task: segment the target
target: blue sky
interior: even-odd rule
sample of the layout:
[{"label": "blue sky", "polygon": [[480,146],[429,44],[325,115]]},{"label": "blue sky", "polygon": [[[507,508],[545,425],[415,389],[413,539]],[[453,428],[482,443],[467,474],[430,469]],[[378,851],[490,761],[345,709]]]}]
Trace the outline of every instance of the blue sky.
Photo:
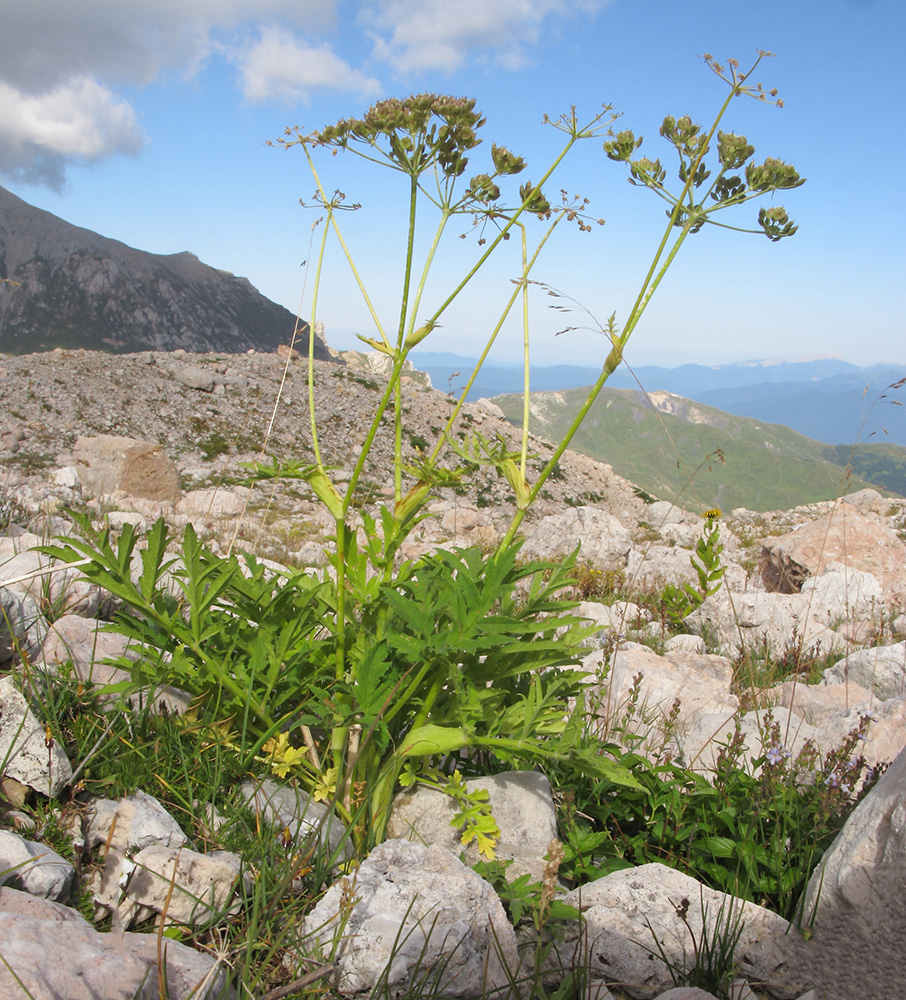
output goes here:
[{"label": "blue sky", "polygon": [[[312,129],[361,112],[380,98],[430,90],[475,97],[488,122],[468,173],[485,171],[492,140],[527,158],[526,178],[537,178],[559,150],[560,136],[540,121],[575,106],[588,119],[607,101],[623,114],[617,126],[647,136],[642,152],[668,159],[657,129],[667,113],[709,123],[726,90],[699,58],[705,53],[749,65],[759,48],[777,53],[759,67],[758,79],[779,90],[784,109],[738,99],[724,122],[726,130],[747,134],[759,160],[772,155],[795,164],[808,183],[780,199],[801,229],[793,238],[772,245],[766,238],[708,229],[690,239],[631,342],[626,356],[634,364],[726,363],[745,359],[838,356],[857,364],[906,361],[903,199],[895,187],[902,175],[906,141],[897,115],[906,15],[901,0],[723,0],[371,0],[359,4],[308,0],[46,0],[4,9],[0,49],[0,182],[27,201],[75,223],[151,252],[192,251],[207,263],[248,277],[266,295],[294,310],[299,306],[314,214],[298,205],[315,190],[300,151],[267,147],[290,124]],[[578,300],[600,319],[626,316],[665,221],[661,201],[627,183],[622,166],[606,160],[597,139],[573,151],[547,190],[586,195],[606,226],[591,233],[559,231],[533,275]],[[325,183],[364,205],[342,221],[367,283],[389,326],[399,288],[406,192],[399,176],[326,154],[318,159]],[[518,274],[517,247],[510,245],[422,348],[476,353]],[[338,253],[330,250],[319,312],[333,346],[353,346],[353,332],[374,332]],[[533,302],[533,354],[538,363],[598,363],[606,354],[601,336],[578,332],[555,337],[563,322],[539,291]],[[454,232],[439,258],[424,310],[461,272],[476,244]],[[494,356],[511,360],[518,356],[521,328],[507,326]],[[749,205],[735,222],[750,226],[757,211]],[[434,228],[427,214],[420,233]]]}]

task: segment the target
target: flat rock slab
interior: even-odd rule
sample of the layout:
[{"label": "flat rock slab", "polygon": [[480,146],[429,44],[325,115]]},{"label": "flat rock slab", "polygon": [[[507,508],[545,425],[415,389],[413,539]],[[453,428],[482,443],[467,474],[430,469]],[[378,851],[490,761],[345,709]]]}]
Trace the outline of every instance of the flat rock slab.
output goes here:
[{"label": "flat rock slab", "polygon": [[807,578],[819,575],[832,563],[841,563],[849,568],[872,574],[880,584],[884,598],[888,600],[906,595],[906,546],[892,529],[875,517],[866,516],[849,503],[840,503],[836,510],[787,534],[763,539],[761,574],[764,584],[769,591],[788,593],[798,592]]},{"label": "flat rock slab", "polygon": [[171,1000],[227,1000],[235,995],[227,986],[225,971],[210,957],[165,937],[161,956],[157,935],[100,933],[72,909],[4,886],[0,890],[0,939],[4,961],[0,965],[0,997],[42,1000],[158,1000],[162,994],[158,975],[162,957],[165,970],[166,994]]}]

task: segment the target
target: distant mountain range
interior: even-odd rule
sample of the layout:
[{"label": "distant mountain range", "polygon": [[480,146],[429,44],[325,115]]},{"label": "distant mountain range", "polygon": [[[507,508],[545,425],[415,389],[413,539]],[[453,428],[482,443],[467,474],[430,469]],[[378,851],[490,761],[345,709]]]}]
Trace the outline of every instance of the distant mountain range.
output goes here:
[{"label": "distant mountain range", "polygon": [[[868,486],[906,496],[906,448],[890,444],[869,444],[856,447],[824,445],[785,427],[727,413],[666,392],[643,393],[639,391],[605,388],[590,410],[570,447],[610,466],[652,497],[671,500],[687,508],[774,510],[836,497]],[[584,389],[532,393],[529,426],[534,435],[552,442],[560,440],[585,398]],[[522,397],[506,394],[494,400],[515,425],[522,423]]]},{"label": "distant mountain range", "polygon": [[[750,361],[718,366],[691,364],[674,368],[640,366],[633,375],[623,366],[609,379],[608,388],[643,389],[649,392],[665,391],[733,414],[791,428],[815,440],[833,445],[886,442],[906,446],[906,386],[896,387],[906,376],[906,365],[877,365],[862,368],[838,359],[825,358],[806,361]],[[476,361],[464,356],[433,352],[413,353],[413,363],[430,374],[435,388],[463,386]],[[592,384],[601,370],[593,367],[563,365],[532,368],[532,391],[575,389]],[[522,391],[522,366],[496,364],[481,371],[469,398],[490,397]]]},{"label": "distant mountain range", "polygon": [[[296,320],[292,313],[260,294],[247,279],[210,267],[188,252],[165,255],[150,254],[68,223],[47,212],[33,207],[0,187],[0,353],[29,354],[61,347],[124,353],[144,350],[241,353],[249,349],[272,351],[281,343],[290,343]],[[328,359],[326,346],[318,339],[315,357]]]}]

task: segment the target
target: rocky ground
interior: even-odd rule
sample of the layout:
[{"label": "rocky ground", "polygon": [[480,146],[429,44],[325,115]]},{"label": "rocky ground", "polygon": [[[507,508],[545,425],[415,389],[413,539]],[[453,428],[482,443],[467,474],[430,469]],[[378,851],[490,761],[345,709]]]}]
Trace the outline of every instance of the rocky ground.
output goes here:
[{"label": "rocky ground", "polygon": [[[712,773],[715,743],[739,722],[750,760],[764,753],[763,713],[769,705],[783,726],[785,753],[810,740],[831,749],[868,713],[865,756],[871,766],[896,760],[850,820],[829,854],[817,928],[821,949],[791,955],[775,914],[751,913],[743,967],[775,997],[797,997],[805,984],[817,987],[816,998],[901,996],[902,896],[906,880],[906,619],[906,505],[867,490],[844,499],[765,515],[739,509],[721,516],[723,586],[676,629],[647,597],[667,583],[697,582],[689,557],[702,531],[702,515],[642,494],[608,467],[568,452],[525,525],[525,555],[543,557],[570,552],[581,542],[584,567],[581,613],[600,628],[589,647],[588,670],[608,661],[607,711],[618,712],[634,694],[645,707],[636,733],[646,746]],[[58,351],[0,360],[0,595],[7,624],[0,632],[0,668],[25,648],[32,662],[72,661],[77,674],[98,678],[104,658],[117,653],[95,621],[104,596],[78,582],[74,570],[45,577],[49,560],[32,550],[52,533],[69,530],[67,508],[82,510],[115,529],[129,522],[141,533],[160,515],[178,528],[190,522],[217,548],[238,544],[280,564],[318,565],[330,524],[304,487],[242,486],[240,462],[264,458],[312,460],[305,363],[276,355],[102,354]],[[608,996],[604,982],[636,983],[631,996],[652,997],[668,985],[638,948],[643,916],[675,936],[676,912],[654,913],[673,892],[699,898],[698,884],[666,887],[675,874],[655,864],[627,879],[620,871],[596,883],[587,923],[603,941],[594,967],[600,1000]],[[135,845],[131,825],[137,813],[151,809],[153,833],[142,834],[146,870],[170,870],[183,850],[187,894],[197,896],[195,877],[234,886],[238,860],[193,856],[177,824],[146,796],[140,802],[96,803],[78,835],[122,852]],[[462,950],[487,959],[487,925],[499,919],[499,905],[448,860],[392,841],[361,880],[387,913],[413,905],[403,888],[423,870],[435,871],[443,899],[471,899],[469,914],[448,919],[468,923],[478,937]],[[359,358],[355,367],[318,361],[314,393],[322,453],[341,481],[352,467],[383,380]],[[486,474],[470,489],[442,491],[404,549],[410,558],[439,545],[495,544],[513,513],[508,486]],[[27,752],[0,744],[4,773],[22,786],[53,796],[69,781],[70,761],[49,761],[40,720],[32,719],[11,673],[2,680],[0,736],[23,732],[34,744]],[[0,889],[0,927],[49,947],[40,926],[73,918],[32,899],[68,900],[72,883],[30,881],[19,874],[16,889]],[[406,456],[413,461],[437,439],[452,401],[408,375],[404,391]],[[758,651],[815,664],[834,652],[837,662],[809,685],[804,675],[740,690],[736,669],[741,657]],[[123,925],[154,912],[160,887],[152,878],[120,895],[113,868],[95,895],[97,904],[120,914]],[[538,833],[530,845],[515,832],[509,849],[538,867],[556,825],[552,802],[542,816],[524,803],[513,807],[515,829]],[[517,447],[518,437],[492,404],[467,405],[452,433],[458,442],[474,431]],[[362,503],[378,500],[390,490],[390,428],[383,426],[366,468]],[[0,841],[0,873],[32,862],[43,849]],[[338,980],[347,994],[369,988],[361,954],[352,953]],[[80,922],[72,940],[84,938],[81,962],[107,953],[104,937]],[[401,818],[397,834],[435,842],[450,824],[442,818],[432,834]],[[137,942],[129,960],[140,978],[154,963]],[[550,444],[533,440],[530,470],[550,454]],[[669,735],[658,723],[678,700],[679,713]],[[224,873],[199,875],[192,866],[215,863]],[[205,975],[189,956],[186,977]],[[52,623],[41,612],[49,601],[54,610]]]}]

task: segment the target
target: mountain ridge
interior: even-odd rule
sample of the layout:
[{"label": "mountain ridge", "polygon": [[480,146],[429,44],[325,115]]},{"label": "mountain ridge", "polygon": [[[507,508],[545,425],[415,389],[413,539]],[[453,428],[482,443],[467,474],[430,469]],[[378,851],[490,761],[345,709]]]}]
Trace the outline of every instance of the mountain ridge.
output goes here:
[{"label": "mountain ridge", "polygon": [[[248,279],[208,266],[188,250],[166,255],[149,253],[72,224],[26,202],[0,186],[0,306],[0,351],[11,355],[55,349],[102,349],[112,354],[149,350],[240,353],[250,349],[271,351],[291,340],[297,317],[258,292]],[[323,361],[330,358],[325,343],[316,337],[315,356]]]},{"label": "mountain ridge", "polygon": [[[906,365],[883,363],[862,367],[834,358],[762,364],[750,361],[714,366],[691,364],[676,367],[640,366],[633,373],[621,366],[608,381],[608,388],[639,389],[641,384],[647,392],[666,391],[741,416],[784,425],[826,445],[848,445],[873,439],[906,446],[906,408],[898,404],[896,384],[906,377]],[[588,366],[532,366],[532,391],[560,391],[592,385],[601,369]],[[523,367],[494,361],[480,373],[469,398],[492,397],[522,391]],[[412,355],[413,363],[427,371],[436,386],[445,388],[453,371],[461,371],[451,385],[464,385],[475,359],[449,354],[424,352]]]}]

